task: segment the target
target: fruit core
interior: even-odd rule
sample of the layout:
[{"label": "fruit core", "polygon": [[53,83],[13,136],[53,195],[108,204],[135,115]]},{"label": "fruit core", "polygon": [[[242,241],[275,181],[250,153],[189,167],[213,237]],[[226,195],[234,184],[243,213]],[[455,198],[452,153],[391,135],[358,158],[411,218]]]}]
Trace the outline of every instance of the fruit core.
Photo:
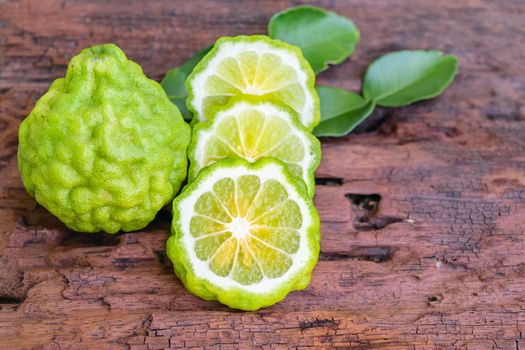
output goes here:
[{"label": "fruit core", "polygon": [[238,238],[238,239],[243,238],[251,232],[249,232],[250,226],[250,222],[245,219],[246,218],[240,217],[235,217],[229,224],[229,230],[233,235],[233,237]]}]

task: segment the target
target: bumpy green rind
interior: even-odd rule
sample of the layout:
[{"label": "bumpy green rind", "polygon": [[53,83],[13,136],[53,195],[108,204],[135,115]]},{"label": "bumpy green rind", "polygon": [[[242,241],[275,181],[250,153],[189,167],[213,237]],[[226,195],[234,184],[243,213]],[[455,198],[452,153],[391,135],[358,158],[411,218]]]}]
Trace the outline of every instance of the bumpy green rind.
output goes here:
[{"label": "bumpy green rind", "polygon": [[[203,169],[195,181],[187,185],[173,203],[172,235],[167,242],[167,255],[173,263],[175,273],[181,280],[188,291],[205,300],[216,300],[230,308],[251,311],[270,306],[282,300],[292,291],[305,289],[309,284],[313,269],[317,263],[320,247],[320,219],[312,201],[301,188],[286,168],[282,162],[272,159],[264,158],[254,163],[250,163],[240,158],[227,158],[217,162],[210,166]],[[289,183],[298,193],[307,204],[312,221],[311,225],[307,230],[308,247],[311,254],[300,270],[288,280],[269,293],[256,293],[247,291],[237,287],[229,288],[222,288],[199,276],[192,264],[185,248],[181,241],[182,231],[180,221],[179,203],[186,198],[209,176],[217,169],[223,168],[234,169],[240,166],[256,169],[264,168],[269,163],[278,164]]]},{"label": "bumpy green rind", "polygon": [[84,49],[70,61],[65,78],[56,79],[50,88],[37,102],[32,112],[20,125],[19,136],[18,162],[22,180],[27,191],[41,204],[70,228],[77,231],[114,233],[120,230],[131,231],[143,228],[154,218],[159,209],[174,197],[186,175],[187,160],[186,152],[190,137],[190,128],[183,120],[178,110],[169,100],[159,84],[144,75],[140,66],[129,60],[119,48],[111,43]]},{"label": "bumpy green rind", "polygon": [[190,161],[190,165],[188,173],[188,181],[193,181],[197,176],[201,170],[196,161],[196,151],[199,134],[201,132],[213,130],[215,116],[222,111],[230,109],[236,104],[242,101],[247,103],[255,107],[259,104],[271,104],[278,108],[286,111],[291,117],[291,122],[294,127],[300,130],[309,141],[310,147],[305,150],[314,160],[307,170],[308,173],[306,182],[304,178],[296,177],[296,180],[301,182],[300,186],[303,187],[306,185],[306,190],[309,196],[313,198],[315,191],[315,172],[320,163],[321,157],[321,146],[319,140],[306,129],[299,120],[297,114],[294,110],[280,102],[274,101],[269,101],[255,97],[249,96],[240,96],[231,99],[228,104],[215,110],[210,119],[204,122],[197,123],[193,128],[191,142],[188,151],[188,157]]},{"label": "bumpy green rind", "polygon": [[194,68],[192,72],[188,77],[186,81],[186,87],[188,94],[186,102],[188,109],[192,112],[193,116],[191,124],[192,126],[208,118],[208,116],[200,116],[192,103],[195,96],[194,90],[191,84],[194,77],[206,69],[210,61],[216,54],[223,43],[241,43],[263,41],[270,45],[292,52],[297,56],[302,69],[307,75],[307,79],[308,91],[312,96],[314,104],[314,114],[312,122],[305,126],[310,132],[320,123],[320,102],[319,97],[315,88],[315,74],[311,66],[305,58],[300,48],[276,39],[272,39],[265,35],[257,35],[245,36],[244,35],[233,37],[222,37],[216,41],[213,47]]}]

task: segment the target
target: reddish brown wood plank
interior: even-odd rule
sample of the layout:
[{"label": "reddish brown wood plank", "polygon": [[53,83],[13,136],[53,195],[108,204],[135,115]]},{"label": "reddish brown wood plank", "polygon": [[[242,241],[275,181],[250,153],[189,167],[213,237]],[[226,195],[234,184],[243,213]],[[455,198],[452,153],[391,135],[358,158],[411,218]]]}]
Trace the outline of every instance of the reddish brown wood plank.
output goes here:
[{"label": "reddish brown wood plank", "polygon": [[525,112],[525,5],[521,0],[367,1],[315,1],[353,19],[361,30],[361,42],[353,60],[320,75],[319,82],[357,90],[366,65],[381,53],[404,48],[439,48],[461,57],[461,69],[455,83],[439,98],[402,109],[378,111],[359,133],[338,140],[323,140],[323,160],[317,176],[325,183],[318,186],[315,200],[322,219],[321,257],[308,290],[293,293],[279,305],[253,313],[233,312],[217,303],[205,302],[187,293],[174,275],[164,253],[164,242],[169,233],[169,214],[163,213],[146,231],[116,236],[84,235],[68,231],[23,191],[16,167],[17,126],[54,79],[64,74],[68,59],[83,47],[102,42],[116,42],[155,79],[221,35],[263,33],[268,19],[275,12],[297,3],[289,1],[180,1],[132,2],[39,0],[25,1],[0,1],[0,256],[0,349],[93,349],[232,348],[335,347],[440,349],[444,348],[517,349],[525,344],[521,334],[525,325]]}]

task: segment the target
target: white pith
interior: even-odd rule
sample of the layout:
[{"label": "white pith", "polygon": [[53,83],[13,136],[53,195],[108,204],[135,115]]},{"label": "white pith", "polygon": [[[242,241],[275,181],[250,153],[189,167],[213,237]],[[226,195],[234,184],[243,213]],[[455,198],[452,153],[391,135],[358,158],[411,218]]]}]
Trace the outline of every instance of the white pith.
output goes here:
[{"label": "white pith", "polygon": [[[191,262],[194,272],[197,277],[205,279],[223,289],[238,288],[254,293],[264,293],[274,291],[300,271],[311,258],[314,253],[308,245],[307,230],[312,224],[309,206],[290,183],[278,165],[269,163],[259,169],[251,169],[243,165],[231,166],[226,166],[222,168],[217,168],[205,178],[201,182],[198,188],[194,189],[191,196],[186,197],[179,202],[177,206],[180,228],[180,239],[184,249]],[[218,181],[225,178],[230,178],[235,182],[242,175],[254,175],[259,177],[262,189],[264,183],[269,180],[276,180],[287,190],[288,199],[292,200],[299,206],[302,218],[301,227],[297,229],[300,236],[299,249],[293,254],[288,254],[293,261],[288,271],[278,278],[269,278],[265,276],[257,283],[250,285],[243,285],[228,277],[221,277],[215,274],[208,266],[208,261],[202,261],[196,256],[195,249],[196,238],[191,235],[190,230],[191,219],[195,214],[194,209],[196,201],[205,193],[213,190],[213,185]],[[233,225],[235,229],[240,229],[237,233],[233,232],[234,237],[239,235],[239,243],[246,234],[244,230],[246,223],[239,221]]]},{"label": "white pith", "polygon": [[[190,83],[193,89],[193,98],[189,101],[195,109],[197,113],[199,121],[206,121],[208,116],[203,116],[202,103],[206,95],[204,86],[209,76],[214,74],[219,63],[227,58],[231,58],[235,59],[240,53],[248,51],[254,51],[260,56],[267,53],[274,54],[280,57],[284,63],[292,68],[297,75],[299,84],[303,89],[305,97],[305,102],[302,110],[297,111],[300,117],[302,124],[308,127],[313,124],[315,112],[314,99],[311,93],[308,89],[308,76],[304,71],[298,58],[295,54],[277,46],[270,45],[266,42],[261,40],[256,42],[224,42],[218,46],[217,53],[209,60],[205,69],[194,76],[193,80]],[[244,92],[246,94],[259,95],[265,93],[254,86],[249,86]]]},{"label": "white pith", "polygon": [[[205,153],[206,145],[212,136],[217,136],[217,128],[221,123],[225,119],[233,116],[239,118],[249,110],[256,110],[265,116],[265,124],[269,125],[270,118],[279,118],[285,121],[289,127],[290,133],[298,137],[302,144],[304,151],[304,158],[299,162],[289,162],[300,166],[302,170],[302,179],[309,187],[309,170],[315,162],[315,158],[311,153],[313,145],[307,134],[296,127],[292,122],[292,116],[285,110],[277,107],[270,102],[254,104],[242,101],[239,101],[227,109],[222,110],[216,114],[212,122],[212,126],[198,131],[197,140],[194,150],[194,157],[193,161],[197,162],[198,170],[209,164],[204,164]],[[269,154],[257,155],[246,155],[246,152],[237,155],[251,162],[253,162],[263,156],[270,156]],[[229,148],[235,151],[234,147]]]},{"label": "white pith", "polygon": [[249,233],[249,231],[251,224],[249,221],[242,217],[236,217],[228,224],[227,225],[227,230],[232,233],[233,237],[239,239],[246,237]]}]

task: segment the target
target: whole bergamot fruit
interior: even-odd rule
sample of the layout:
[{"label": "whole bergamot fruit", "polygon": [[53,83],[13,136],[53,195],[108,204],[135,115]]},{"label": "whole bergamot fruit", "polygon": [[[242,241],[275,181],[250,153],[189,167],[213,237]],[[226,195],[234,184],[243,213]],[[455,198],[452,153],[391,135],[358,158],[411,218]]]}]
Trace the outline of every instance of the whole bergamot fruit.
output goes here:
[{"label": "whole bergamot fruit", "polygon": [[139,65],[127,59],[123,51],[113,44],[104,44],[85,49],[70,61],[65,78],[57,79],[50,88],[37,102],[32,112],[20,125],[18,159],[23,184],[30,194],[71,229],[86,232],[104,231],[110,233],[138,230],[146,226],[163,206],[172,200],[186,176],[187,166],[186,152],[190,137],[190,128],[183,120],[176,106],[171,103],[158,83],[147,78]]}]

